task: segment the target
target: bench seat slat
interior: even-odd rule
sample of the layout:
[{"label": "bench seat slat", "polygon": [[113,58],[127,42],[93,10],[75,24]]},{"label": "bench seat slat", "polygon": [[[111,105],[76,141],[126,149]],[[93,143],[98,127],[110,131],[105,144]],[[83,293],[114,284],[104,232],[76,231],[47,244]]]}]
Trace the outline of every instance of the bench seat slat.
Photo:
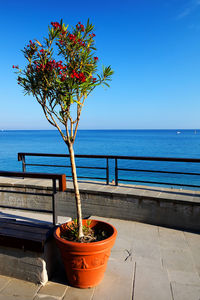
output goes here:
[{"label": "bench seat slat", "polygon": [[29,232],[19,230],[15,230],[11,228],[4,229],[6,228],[0,228],[0,236],[11,236],[19,238],[24,238],[28,240],[39,241],[43,242],[44,241],[46,240],[46,236],[42,234],[36,233],[37,234],[31,233],[27,233]]},{"label": "bench seat slat", "polygon": [[44,250],[44,244],[39,241],[35,241],[19,238],[11,236],[3,236],[5,237],[0,236],[0,246],[15,248],[22,249],[25,251],[39,252],[43,252]]},{"label": "bench seat slat", "polygon": [[6,228],[5,229],[9,228],[7,229],[19,230],[25,232],[42,234],[46,236],[46,234],[48,234],[50,228],[46,229],[48,228],[42,228],[34,226],[27,225],[23,224],[18,224],[17,222],[15,223],[6,223],[0,222],[0,230],[2,227],[2,229]]},{"label": "bench seat slat", "polygon": [[47,229],[51,228],[54,225],[50,224],[41,223],[32,222],[21,220],[17,220],[13,218],[0,218],[0,224],[2,223],[19,224],[32,227]]},{"label": "bench seat slat", "polygon": [[45,243],[51,236],[52,238],[53,228],[51,225],[41,224],[42,225],[40,228],[40,224],[37,224],[23,221],[13,220],[4,220],[0,219],[0,245],[3,246],[22,249],[25,251],[27,250],[39,252],[43,252]]}]

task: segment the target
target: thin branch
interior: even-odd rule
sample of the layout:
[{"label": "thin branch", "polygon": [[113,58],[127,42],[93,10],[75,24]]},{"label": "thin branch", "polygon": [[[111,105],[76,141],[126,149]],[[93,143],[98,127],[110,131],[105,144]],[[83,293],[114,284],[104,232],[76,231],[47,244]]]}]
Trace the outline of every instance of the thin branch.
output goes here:
[{"label": "thin branch", "polygon": [[65,136],[57,123],[52,115],[53,114],[50,114],[52,119],[55,124],[55,125],[60,133],[64,141],[66,141],[66,140]]},{"label": "thin branch", "polygon": [[[45,101],[45,96],[42,102],[41,100],[40,100],[36,94],[35,95],[37,100],[41,105],[44,112],[45,116],[51,125],[52,125],[57,128],[61,135],[64,141],[66,140],[65,136],[57,123],[48,107],[46,106]],[[51,119],[50,121],[49,117],[50,115]]]},{"label": "thin branch", "polygon": [[78,128],[80,117],[83,105],[84,105],[84,102],[87,96],[84,96],[81,107],[80,105],[78,105],[77,110],[77,120],[74,133],[74,136],[73,143],[75,140]]},{"label": "thin branch", "polygon": [[[56,126],[49,118],[46,111],[44,106],[42,106],[42,108],[46,118],[49,122],[49,123],[55,127],[56,127]],[[50,116],[51,116],[51,115],[50,114]]]},{"label": "thin branch", "polygon": [[64,109],[62,102],[60,103],[62,111],[64,112],[63,116],[64,126],[66,123],[66,118],[65,117],[66,109]]},{"label": "thin branch", "polygon": [[65,126],[66,130],[67,137],[68,143],[70,140],[70,136],[68,127],[68,123],[67,122]]},{"label": "thin branch", "polygon": [[58,121],[64,125],[65,125],[65,123],[63,119],[59,117],[57,112],[54,111],[51,105],[52,104],[49,104],[51,109],[52,110],[48,110],[58,119]]},{"label": "thin branch", "polygon": [[65,126],[66,130],[67,138],[69,144],[70,141],[70,136],[68,126],[68,122],[69,110],[70,106],[68,106],[67,109],[66,114],[67,112],[67,117]]},{"label": "thin branch", "polygon": [[69,114],[70,125],[71,139],[73,139],[73,120],[71,116]]}]

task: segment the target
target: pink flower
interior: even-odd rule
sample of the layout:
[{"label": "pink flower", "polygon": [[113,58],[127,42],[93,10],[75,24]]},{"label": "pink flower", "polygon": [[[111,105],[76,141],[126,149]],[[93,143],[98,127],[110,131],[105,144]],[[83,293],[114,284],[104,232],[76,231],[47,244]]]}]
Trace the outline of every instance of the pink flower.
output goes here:
[{"label": "pink flower", "polygon": [[57,22],[51,22],[51,25],[56,29],[61,29],[61,25]]},{"label": "pink flower", "polygon": [[82,32],[86,31],[85,30],[84,25],[81,24],[80,27]]},{"label": "pink flower", "polygon": [[81,82],[85,82],[86,80],[85,76],[81,71],[79,74],[79,78]]}]

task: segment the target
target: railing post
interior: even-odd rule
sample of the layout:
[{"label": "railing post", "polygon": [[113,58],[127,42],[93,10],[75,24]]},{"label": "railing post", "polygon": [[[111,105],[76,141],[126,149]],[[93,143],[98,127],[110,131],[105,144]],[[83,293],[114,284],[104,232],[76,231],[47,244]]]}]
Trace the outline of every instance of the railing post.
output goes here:
[{"label": "railing post", "polygon": [[118,169],[117,158],[115,158],[115,185],[118,186]]},{"label": "railing post", "polygon": [[22,155],[22,171],[25,172],[26,172],[26,168],[25,157],[26,156]]},{"label": "railing post", "polygon": [[109,160],[110,159],[106,158],[106,184],[109,185]]},{"label": "railing post", "polygon": [[52,181],[53,185],[53,189],[52,200],[52,204],[53,218],[53,225],[56,225],[56,218],[55,205],[55,201],[56,187],[56,179],[53,179]]}]

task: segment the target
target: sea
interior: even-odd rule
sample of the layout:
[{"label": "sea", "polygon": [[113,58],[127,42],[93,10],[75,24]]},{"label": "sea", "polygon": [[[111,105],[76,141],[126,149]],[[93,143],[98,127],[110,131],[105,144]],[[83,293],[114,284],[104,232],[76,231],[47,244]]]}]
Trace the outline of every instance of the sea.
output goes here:
[{"label": "sea", "polygon": [[[180,130],[79,130],[77,136],[74,146],[75,154],[101,155],[138,156],[161,157],[190,158],[200,158],[200,130]],[[22,162],[18,161],[18,152],[45,153],[68,154],[68,150],[59,133],[55,130],[0,130],[0,170],[5,171],[22,171]],[[128,171],[120,170],[118,173],[119,178],[126,180],[135,180],[136,183],[148,185],[142,182],[147,181],[149,186],[153,182],[169,183],[168,187],[174,187],[183,188],[175,184],[190,185],[200,185],[200,176],[194,175],[187,175],[150,172],[146,172],[143,170],[196,173],[200,173],[200,163],[155,162],[149,161],[138,161],[118,160],[118,167],[126,169],[138,169],[144,171]],[[31,164],[36,164],[61,165],[67,167],[27,166],[27,172],[66,173],[67,176],[71,176],[69,165],[69,160],[66,158],[54,158],[26,157],[26,163]],[[107,172],[103,169],[92,169],[78,168],[82,166],[99,167],[106,167],[106,160],[98,159],[85,159],[81,158],[76,160],[78,177],[85,177],[104,178]],[[114,160],[109,159],[109,181],[115,180]]]}]

